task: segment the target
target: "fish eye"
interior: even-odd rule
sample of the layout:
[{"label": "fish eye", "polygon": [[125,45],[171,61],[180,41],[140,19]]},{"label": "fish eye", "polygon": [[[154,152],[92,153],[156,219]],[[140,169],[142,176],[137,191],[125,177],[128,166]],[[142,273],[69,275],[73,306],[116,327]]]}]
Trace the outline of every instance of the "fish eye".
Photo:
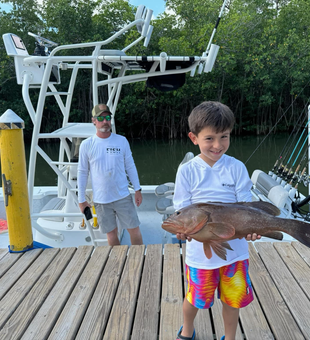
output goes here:
[{"label": "fish eye", "polygon": [[175,214],[178,215],[182,213],[180,211],[176,211]]}]

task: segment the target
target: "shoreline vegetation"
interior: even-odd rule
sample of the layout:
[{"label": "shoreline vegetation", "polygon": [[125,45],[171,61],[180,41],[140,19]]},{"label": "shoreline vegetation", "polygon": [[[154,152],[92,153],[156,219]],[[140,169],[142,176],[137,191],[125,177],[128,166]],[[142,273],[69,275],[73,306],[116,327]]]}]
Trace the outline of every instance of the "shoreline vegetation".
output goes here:
[{"label": "shoreline vegetation", "polygon": [[[304,109],[307,105],[309,96],[310,68],[309,46],[310,26],[308,16],[310,5],[309,0],[254,0],[250,1],[238,0],[231,0],[224,13],[213,42],[221,47],[212,72],[191,77],[187,73],[185,85],[177,90],[168,92],[161,92],[153,88],[148,88],[145,83],[136,83],[124,86],[116,113],[117,132],[129,138],[175,139],[184,138],[188,132],[187,117],[195,106],[205,100],[216,100],[227,104],[234,112],[236,116],[235,135],[261,135],[291,130],[296,126],[304,125],[307,113]],[[5,33],[14,33],[22,38],[30,54],[34,52],[35,42],[28,32],[39,34],[62,45],[90,41],[104,40],[134,18],[136,7],[123,0],[90,1],[82,0],[63,0],[59,1],[45,0],[41,6],[34,0],[13,0],[11,12],[0,11],[0,26],[1,36]],[[152,21],[154,28],[151,41],[147,49],[140,44],[127,51],[131,55],[158,55],[163,51],[170,55],[200,55],[205,51],[209,37],[215,25],[222,0],[207,1],[189,0],[166,0],[167,11]],[[21,86],[17,85],[13,58],[7,56],[2,39],[0,43],[0,109],[3,114],[7,109],[11,109],[25,121],[24,139],[30,139],[33,126],[22,99]],[[90,114],[92,106],[90,88],[90,72],[80,72],[74,92],[71,113],[71,121],[90,121]],[[46,98],[43,123],[51,132],[62,124],[58,118],[57,106],[53,98]],[[131,41],[137,32],[131,31],[128,36],[124,35],[106,47],[110,49],[121,49]],[[38,95],[38,90],[34,89],[31,92],[34,108]],[[65,74],[61,74],[62,82],[59,86],[67,87],[68,80]],[[106,102],[106,94],[104,90],[100,95],[100,102]]]}]

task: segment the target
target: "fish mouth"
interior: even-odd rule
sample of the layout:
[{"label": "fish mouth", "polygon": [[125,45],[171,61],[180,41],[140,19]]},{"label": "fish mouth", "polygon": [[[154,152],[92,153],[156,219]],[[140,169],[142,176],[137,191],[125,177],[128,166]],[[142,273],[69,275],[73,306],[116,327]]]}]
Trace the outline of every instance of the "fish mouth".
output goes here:
[{"label": "fish mouth", "polygon": [[196,233],[204,227],[208,221],[208,216],[207,216],[203,219],[198,223],[197,224],[197,220],[194,219],[188,227],[184,227],[184,224],[178,221],[169,220],[169,218],[162,223],[162,228],[167,231],[175,234],[179,233],[183,233],[187,235],[191,235]]},{"label": "fish mouth", "polygon": [[177,233],[176,229],[179,229],[177,228],[176,227],[177,224],[181,229],[182,227],[182,225],[178,222],[174,222],[167,220],[162,223],[162,228],[167,231],[173,233]]}]

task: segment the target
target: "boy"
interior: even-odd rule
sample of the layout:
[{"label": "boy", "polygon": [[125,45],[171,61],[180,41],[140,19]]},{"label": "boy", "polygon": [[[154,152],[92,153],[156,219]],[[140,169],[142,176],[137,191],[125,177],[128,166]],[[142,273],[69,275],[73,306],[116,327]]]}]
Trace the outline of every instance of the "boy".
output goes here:
[{"label": "boy", "polygon": [[[173,200],[175,209],[180,209],[191,204],[202,202],[218,202],[231,203],[243,201],[250,202],[252,197],[250,191],[252,184],[245,166],[242,162],[225,154],[230,144],[230,136],[234,123],[234,116],[231,110],[225,105],[218,102],[203,102],[192,111],[188,119],[190,131],[188,136],[194,144],[199,146],[200,154],[180,168],[176,176],[175,191]],[[203,244],[182,234],[177,234],[178,239],[187,239],[186,254],[186,273],[188,284],[187,292],[183,305],[183,314],[184,322],[177,335],[177,339],[186,340],[195,340],[194,319],[199,308],[209,308],[213,305],[215,288],[218,288],[218,296],[222,302],[223,308],[222,312],[225,330],[225,334],[221,340],[234,340],[239,316],[239,308],[244,307],[253,300],[252,288],[248,273],[248,245],[246,240],[254,240],[261,237],[255,234],[246,236],[247,238],[231,240],[229,243],[233,251],[227,250],[227,261],[219,258],[214,252],[211,259],[206,258],[203,249]]]}]

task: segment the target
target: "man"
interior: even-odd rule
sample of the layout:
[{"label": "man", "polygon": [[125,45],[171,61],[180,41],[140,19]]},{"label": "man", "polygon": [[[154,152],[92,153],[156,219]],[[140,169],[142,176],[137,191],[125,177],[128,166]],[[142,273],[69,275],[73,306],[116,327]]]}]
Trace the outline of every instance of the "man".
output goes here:
[{"label": "man", "polygon": [[97,104],[92,111],[92,121],[96,128],[96,134],[88,138],[81,143],[79,154],[78,171],[78,197],[80,209],[83,213],[85,208],[90,206],[86,199],[85,193],[88,179],[88,174],[90,174],[93,192],[93,199],[99,225],[102,231],[107,234],[108,244],[112,246],[121,244],[118,238],[118,231],[116,221],[116,215],[123,229],[127,229],[130,235],[131,243],[137,245],[143,244],[139,224],[140,224],[128,187],[127,173],[135,191],[135,203],[139,207],[142,202],[142,198],[138,175],[127,139],[123,136],[111,133],[111,117],[112,115],[108,106],[104,104]]}]

